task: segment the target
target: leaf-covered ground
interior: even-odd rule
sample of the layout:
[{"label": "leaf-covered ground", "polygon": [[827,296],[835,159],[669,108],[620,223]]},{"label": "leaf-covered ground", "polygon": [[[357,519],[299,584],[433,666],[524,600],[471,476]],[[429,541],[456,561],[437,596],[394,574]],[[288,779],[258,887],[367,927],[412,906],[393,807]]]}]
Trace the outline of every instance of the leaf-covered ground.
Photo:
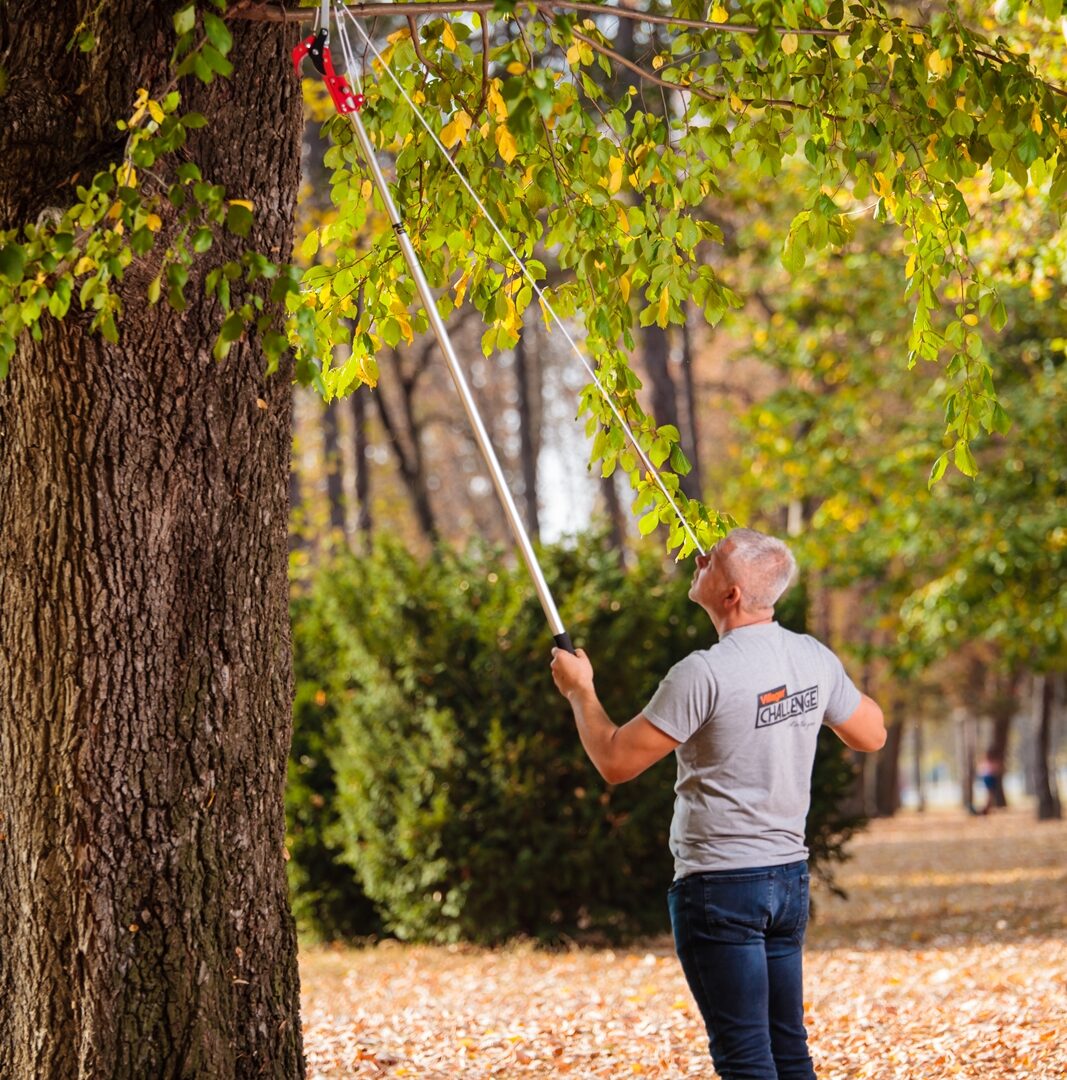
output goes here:
[{"label": "leaf-covered ground", "polygon": [[[1063,1080],[1067,1075],[1067,823],[1037,824],[1029,813],[1012,811],[984,819],[942,812],[877,823],[853,844],[854,858],[839,874],[851,897],[846,903],[821,893],[806,960],[806,1000],[812,1051],[821,1080],[935,1080],[946,1077],[998,1080]],[[704,1032],[667,938],[634,949],[545,952],[524,946],[500,950],[416,947],[387,943],[361,950],[308,950],[302,956],[305,1043],[312,1080],[358,1077],[478,1078],[489,1077],[711,1077]]]}]

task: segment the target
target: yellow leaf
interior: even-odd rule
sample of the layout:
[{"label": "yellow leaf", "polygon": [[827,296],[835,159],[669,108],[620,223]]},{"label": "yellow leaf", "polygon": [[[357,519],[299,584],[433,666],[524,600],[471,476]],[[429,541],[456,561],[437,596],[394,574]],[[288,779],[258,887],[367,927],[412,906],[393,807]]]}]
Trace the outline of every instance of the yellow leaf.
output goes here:
[{"label": "yellow leaf", "polygon": [[487,96],[487,102],[491,113],[494,119],[499,122],[507,120],[508,116],[507,106],[499,90],[500,80],[494,79],[491,84]]},{"label": "yellow leaf", "polygon": [[655,55],[652,59],[652,65],[653,69],[657,70],[663,67],[664,62],[664,58],[660,55]]},{"label": "yellow leaf", "polygon": [[136,108],[129,121],[129,125],[132,127],[138,124],[145,114],[146,110],[146,106],[141,106]]},{"label": "yellow leaf", "polygon": [[517,61],[513,61],[507,65],[506,69],[509,74],[516,75],[522,75],[526,70],[526,66],[524,63]]},{"label": "yellow leaf", "polygon": [[615,206],[619,222],[619,225],[623,232],[629,233],[630,227],[627,213],[625,207],[620,203],[615,202]]},{"label": "yellow leaf", "polygon": [[712,9],[711,14],[711,21],[721,23],[728,21],[729,15],[727,8],[721,4],[715,4]]},{"label": "yellow leaf", "polygon": [[630,294],[631,288],[630,273],[628,272],[619,279],[619,285],[624,301],[628,302]]},{"label": "yellow leaf", "polygon": [[913,251],[909,256],[905,269],[906,278],[910,279],[913,275],[916,265],[916,256]]},{"label": "yellow leaf", "polygon": [[670,298],[668,289],[664,287],[660,294],[656,322],[665,329],[668,324],[668,319]]},{"label": "yellow leaf", "polygon": [[952,71],[952,62],[950,58],[942,57],[939,51],[933,50],[927,55],[926,62],[926,67],[930,73],[936,76],[947,74]]},{"label": "yellow leaf", "polygon": [[609,160],[609,174],[607,187],[610,194],[618,193],[622,184],[624,160],[620,157],[611,157]]},{"label": "yellow leaf", "polygon": [[465,143],[469,131],[473,120],[466,111],[460,110],[453,118],[441,131],[440,138],[443,145],[448,149],[459,143]]},{"label": "yellow leaf", "polygon": [[964,314],[962,322],[969,326],[974,326],[978,324],[978,317],[973,313]]},{"label": "yellow leaf", "polygon": [[568,49],[566,55],[567,63],[572,66],[577,66],[580,61],[580,50],[579,45],[576,41]]},{"label": "yellow leaf", "polygon": [[360,191],[361,199],[365,202],[369,202],[373,193],[373,182],[369,179],[364,179],[361,184]]},{"label": "yellow leaf", "polygon": [[75,265],[73,273],[77,276],[88,273],[97,268],[97,262],[88,256],[82,256]]},{"label": "yellow leaf", "polygon": [[742,99],[735,93],[731,93],[729,97],[729,102],[732,109],[739,112],[743,110],[744,106]]},{"label": "yellow leaf", "polygon": [[230,205],[236,205],[244,207],[250,211],[254,211],[254,205],[251,200],[235,199],[229,200]]},{"label": "yellow leaf", "polygon": [[160,217],[153,213],[147,214],[146,224],[148,229],[153,232],[159,231],[162,226],[162,221]]},{"label": "yellow leaf", "polygon": [[390,43],[395,44],[410,36],[409,28],[405,27],[389,35],[386,40]]},{"label": "yellow leaf", "polygon": [[160,105],[155,100],[150,100],[147,104],[148,111],[152,119],[158,123],[162,123],[164,119],[164,114]]},{"label": "yellow leaf", "polygon": [[457,47],[457,40],[450,24],[446,22],[442,35],[442,44],[450,51],[455,51]]},{"label": "yellow leaf", "polygon": [[470,277],[470,270],[463,273],[458,280],[455,286],[455,306],[458,308],[462,306]]},{"label": "yellow leaf", "polygon": [[892,188],[884,173],[879,171],[874,173],[874,181],[873,186],[877,194],[882,195],[887,195]]},{"label": "yellow leaf", "polygon": [[783,52],[787,55],[793,55],[797,51],[799,43],[798,35],[794,33],[786,33],[781,40],[781,47]]},{"label": "yellow leaf", "polygon": [[1043,123],[1039,114],[1035,108],[1031,118],[1030,126],[1035,133],[1040,134],[1043,132]]},{"label": "yellow leaf", "polygon": [[499,123],[494,134],[498,151],[501,157],[506,163],[510,163],[515,157],[517,153],[517,142],[507,126]]}]

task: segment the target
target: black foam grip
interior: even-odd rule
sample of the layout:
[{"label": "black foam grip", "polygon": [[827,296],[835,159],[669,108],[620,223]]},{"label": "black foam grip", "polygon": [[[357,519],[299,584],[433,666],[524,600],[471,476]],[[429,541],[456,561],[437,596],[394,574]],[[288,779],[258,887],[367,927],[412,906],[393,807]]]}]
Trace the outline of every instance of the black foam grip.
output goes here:
[{"label": "black foam grip", "polygon": [[565,631],[559,634],[554,635],[553,639],[556,646],[572,654],[576,655],[576,651],[572,643],[568,633]]}]

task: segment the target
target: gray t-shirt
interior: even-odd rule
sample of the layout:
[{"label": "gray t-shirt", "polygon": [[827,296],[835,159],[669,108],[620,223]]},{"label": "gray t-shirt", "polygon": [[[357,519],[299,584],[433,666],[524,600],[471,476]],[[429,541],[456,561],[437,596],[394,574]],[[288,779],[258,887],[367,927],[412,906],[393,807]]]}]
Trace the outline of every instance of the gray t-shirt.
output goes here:
[{"label": "gray t-shirt", "polygon": [[681,743],[676,749],[677,769],[676,796],[670,838],[676,878],[699,872],[781,865],[807,858],[804,835],[816,743],[820,722],[833,727],[851,717],[862,697],[834,653],[811,636],[795,634],[773,622],[731,629],[712,648],[694,652],[672,667],[642,712],[653,725]]}]

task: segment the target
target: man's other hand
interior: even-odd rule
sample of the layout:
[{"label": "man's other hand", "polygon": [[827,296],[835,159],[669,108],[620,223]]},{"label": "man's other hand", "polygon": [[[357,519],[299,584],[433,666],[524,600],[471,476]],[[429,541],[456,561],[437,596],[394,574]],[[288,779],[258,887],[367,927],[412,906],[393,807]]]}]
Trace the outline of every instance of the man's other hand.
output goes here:
[{"label": "man's other hand", "polygon": [[594,675],[592,666],[584,650],[578,649],[576,655],[558,648],[553,648],[551,666],[552,677],[561,694],[568,699],[577,691],[593,689]]}]

